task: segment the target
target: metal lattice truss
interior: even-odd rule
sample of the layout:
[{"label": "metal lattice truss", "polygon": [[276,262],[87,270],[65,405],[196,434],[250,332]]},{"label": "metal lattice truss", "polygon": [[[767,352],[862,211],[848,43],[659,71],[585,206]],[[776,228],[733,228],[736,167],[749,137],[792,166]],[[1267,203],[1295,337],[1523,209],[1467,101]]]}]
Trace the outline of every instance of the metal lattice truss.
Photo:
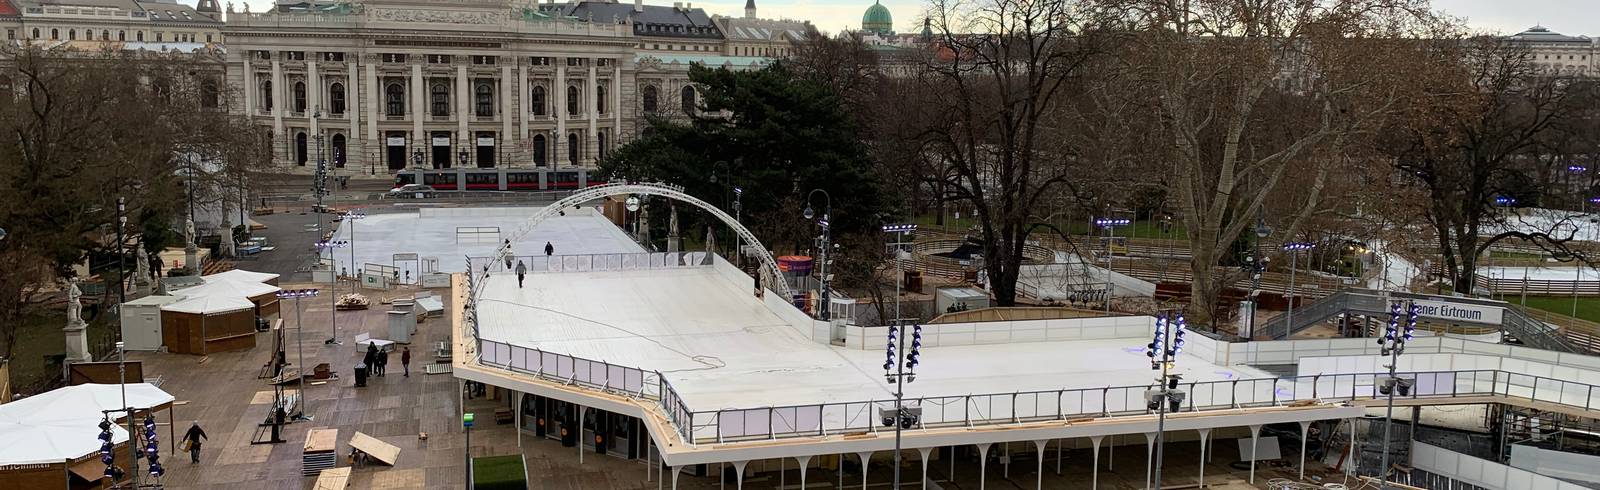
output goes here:
[{"label": "metal lattice truss", "polygon": [[[712,205],[684,192],[681,186],[662,183],[608,183],[583,189],[546,207],[540,209],[515,229],[503,236],[503,240],[494,257],[501,257],[510,252],[508,243],[514,243],[528,234],[543,221],[557,215],[566,208],[578,206],[589,201],[617,195],[640,195],[659,196],[690,204],[711,214],[735,231],[760,260],[764,286],[774,291],[786,301],[792,297],[792,293],[782,275],[775,259],[757,237],[730,215]],[[473,271],[478,274],[487,275],[487,271]],[[482,275],[477,283],[482,284]]]}]

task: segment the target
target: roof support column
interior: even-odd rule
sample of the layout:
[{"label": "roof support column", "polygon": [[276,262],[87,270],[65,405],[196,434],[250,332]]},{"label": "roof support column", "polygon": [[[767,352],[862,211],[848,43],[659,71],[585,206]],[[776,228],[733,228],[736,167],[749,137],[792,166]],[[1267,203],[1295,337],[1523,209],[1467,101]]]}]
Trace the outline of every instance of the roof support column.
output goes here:
[{"label": "roof support column", "polygon": [[1259,435],[1262,425],[1250,425],[1252,442],[1251,440],[1251,459],[1249,473],[1249,482],[1253,484],[1255,473],[1256,460],[1258,459],[1257,450],[1257,446]]},{"label": "roof support column", "polygon": [[813,456],[807,455],[805,456],[799,456],[795,458],[799,464],[800,484],[800,488],[803,489],[806,487],[807,472],[810,460]]},{"label": "roof support column", "polygon": [[992,445],[992,443],[977,444],[980,454],[980,484],[979,489],[984,490],[986,483],[986,471],[987,453]]},{"label": "roof support column", "polygon": [[742,490],[742,484],[744,475],[744,471],[748,461],[736,461],[731,463],[734,466],[736,474],[736,489]]},{"label": "roof support column", "polygon": [[680,466],[671,466],[670,469],[672,473],[672,481],[671,490],[677,490],[679,476],[681,475]]},{"label": "roof support column", "polygon": [[1103,438],[1103,436],[1092,436],[1090,438],[1093,450],[1092,463],[1093,470],[1092,473],[1092,489],[1098,489],[1098,470],[1099,448]]},{"label": "roof support column", "polygon": [[1305,454],[1306,452],[1308,431],[1313,421],[1300,421],[1299,423],[1301,427],[1301,440],[1299,473],[1298,478],[1303,481],[1304,479],[1306,460]]},{"label": "roof support column", "polygon": [[873,453],[870,451],[857,453],[861,460],[862,464],[862,488],[866,490],[868,481],[869,467],[870,458]]},{"label": "roof support column", "polygon": [[1202,489],[1204,486],[1204,476],[1205,466],[1207,462],[1207,454],[1209,439],[1210,428],[1197,429],[1200,435],[1200,449],[1199,476],[1198,483]]},{"label": "roof support column", "polygon": [[1036,470],[1036,488],[1039,490],[1043,489],[1042,483],[1043,467],[1044,462],[1043,458],[1045,449],[1049,442],[1049,440],[1035,440],[1034,443],[1036,447],[1036,461],[1037,465]]},{"label": "roof support column", "polygon": [[1147,440],[1146,478],[1145,488],[1150,488],[1151,486],[1155,444],[1156,433],[1152,432],[1148,432],[1143,434]]},{"label": "roof support column", "polygon": [[928,475],[928,467],[930,458],[933,448],[927,447],[917,448],[920,454],[922,470],[920,474],[921,482],[921,488],[926,490],[929,478]]}]

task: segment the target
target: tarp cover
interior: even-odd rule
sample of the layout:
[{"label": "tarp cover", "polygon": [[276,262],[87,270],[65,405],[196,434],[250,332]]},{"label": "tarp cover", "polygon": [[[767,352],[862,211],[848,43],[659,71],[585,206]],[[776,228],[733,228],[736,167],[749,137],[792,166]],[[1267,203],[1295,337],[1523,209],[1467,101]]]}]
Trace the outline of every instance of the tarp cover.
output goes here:
[{"label": "tarp cover", "polygon": [[225,313],[253,309],[256,305],[243,297],[231,296],[201,296],[190,298],[182,301],[166,305],[160,309],[164,312],[175,312],[207,315]]},{"label": "tarp cover", "polygon": [[263,283],[236,279],[211,279],[201,285],[188,288],[175,292],[175,294],[189,298],[208,296],[224,296],[246,298],[277,293],[281,288]]},{"label": "tarp cover", "polygon": [[202,276],[208,283],[215,280],[225,280],[243,282],[263,282],[280,278],[280,274],[266,273],[235,269],[223,272]]},{"label": "tarp cover", "polygon": [[[103,419],[102,411],[124,407],[121,384],[84,384],[61,388],[0,406],[0,465],[58,463],[97,452],[100,448],[98,423]],[[173,402],[173,396],[148,383],[128,383],[126,387],[126,405],[138,409],[146,409]],[[112,428],[113,443],[127,442],[127,432],[124,425]]]}]

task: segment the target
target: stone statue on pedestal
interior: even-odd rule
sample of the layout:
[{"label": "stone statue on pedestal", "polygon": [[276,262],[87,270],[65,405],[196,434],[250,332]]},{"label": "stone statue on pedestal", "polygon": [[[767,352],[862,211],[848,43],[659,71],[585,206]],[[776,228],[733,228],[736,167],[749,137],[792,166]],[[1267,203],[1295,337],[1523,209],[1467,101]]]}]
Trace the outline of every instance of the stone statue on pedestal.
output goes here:
[{"label": "stone statue on pedestal", "polygon": [[669,204],[669,224],[667,246],[668,253],[680,251],[681,239],[679,231],[679,227],[678,216],[675,204]]},{"label": "stone statue on pedestal", "polygon": [[198,249],[196,243],[195,226],[192,219],[187,219],[185,226],[185,238],[186,242],[185,249],[185,257],[184,268],[197,276],[200,272],[200,265],[198,262]]},{"label": "stone statue on pedestal", "polygon": [[236,244],[233,238],[233,233],[228,221],[225,217],[219,227],[221,238],[219,249],[219,255],[223,257],[227,257],[231,258],[236,256]]},{"label": "stone statue on pedestal", "polygon": [[67,326],[63,329],[66,342],[66,363],[89,362],[93,360],[88,350],[86,332],[87,325],[81,317],[81,290],[77,287],[78,279],[74,278],[68,280],[66,287],[67,302],[66,306]]},{"label": "stone statue on pedestal", "polygon": [[148,256],[141,241],[135,247],[135,254],[136,270],[134,283],[137,294],[143,296],[150,294],[151,279],[151,275]]}]

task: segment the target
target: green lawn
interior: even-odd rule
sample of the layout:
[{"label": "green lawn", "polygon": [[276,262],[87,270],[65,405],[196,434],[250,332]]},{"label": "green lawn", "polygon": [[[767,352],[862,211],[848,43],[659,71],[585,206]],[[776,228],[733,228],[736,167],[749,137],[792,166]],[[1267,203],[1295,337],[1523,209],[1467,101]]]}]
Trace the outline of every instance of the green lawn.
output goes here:
[{"label": "green lawn", "polygon": [[[24,387],[31,386],[47,375],[47,357],[64,354],[66,349],[65,338],[62,330],[65,325],[64,305],[57,303],[49,307],[38,307],[23,316],[23,320],[17,328],[16,344],[13,350],[10,366],[12,387]],[[102,312],[89,322],[87,335],[91,343],[108,335],[113,335],[114,323],[109,314]],[[87,316],[89,308],[83,309]]]},{"label": "green lawn", "polygon": [[[1161,238],[1184,239],[1185,231],[1181,224],[1174,222],[1172,230],[1166,234],[1162,232],[1157,221],[1137,221],[1130,226],[1116,227],[1115,235],[1121,237],[1131,236],[1141,238]],[[977,220],[967,215],[957,219],[950,215],[945,216],[945,225],[936,225],[936,214],[916,216],[913,220],[920,228],[955,232],[969,230]],[[1075,235],[1093,234],[1102,237],[1105,233],[1104,229],[1093,228],[1086,222],[1065,223],[1058,220],[1054,224],[1063,231]],[[1036,233],[1052,233],[1047,230],[1041,230]]]},{"label": "green lawn", "polygon": [[479,490],[527,489],[526,476],[521,455],[506,455],[502,456],[481,457],[473,459],[473,488]]},{"label": "green lawn", "polygon": [[[1527,298],[1526,306],[1562,315],[1570,316],[1573,312],[1574,300],[1569,296],[1560,297],[1540,296],[1531,296]],[[1600,298],[1594,297],[1579,297],[1577,301],[1577,317],[1586,320],[1600,322]],[[1522,298],[1518,295],[1508,295],[1503,299],[1512,303],[1522,304]]]}]

